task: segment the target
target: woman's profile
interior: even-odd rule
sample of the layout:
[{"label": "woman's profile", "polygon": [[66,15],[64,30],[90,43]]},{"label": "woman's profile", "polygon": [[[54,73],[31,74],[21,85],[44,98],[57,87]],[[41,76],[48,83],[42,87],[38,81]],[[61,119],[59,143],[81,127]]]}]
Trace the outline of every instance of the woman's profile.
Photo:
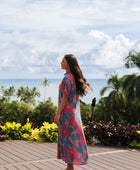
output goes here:
[{"label": "woman's profile", "polygon": [[58,130],[58,138],[57,155],[57,159],[61,159],[67,163],[67,168],[64,170],[74,170],[74,165],[83,165],[88,163],[88,154],[86,141],[82,125],[81,117],[80,112],[80,101],[79,96],[85,96],[88,92],[88,87],[92,90],[91,86],[87,81],[82,72],[80,68],[77,60],[75,56],[71,54],[68,54],[63,57],[61,64],[61,68],[66,70],[66,72],[64,77],[62,81],[59,86],[59,95],[58,110],[54,119],[54,122],[59,125]]}]

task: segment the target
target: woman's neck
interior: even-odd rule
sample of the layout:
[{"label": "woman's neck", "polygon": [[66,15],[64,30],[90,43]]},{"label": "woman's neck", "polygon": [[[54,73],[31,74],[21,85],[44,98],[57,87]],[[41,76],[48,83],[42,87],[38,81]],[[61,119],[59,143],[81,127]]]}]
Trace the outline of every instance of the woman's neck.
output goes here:
[{"label": "woman's neck", "polygon": [[66,72],[69,72],[72,71],[68,68],[67,70],[66,68]]}]

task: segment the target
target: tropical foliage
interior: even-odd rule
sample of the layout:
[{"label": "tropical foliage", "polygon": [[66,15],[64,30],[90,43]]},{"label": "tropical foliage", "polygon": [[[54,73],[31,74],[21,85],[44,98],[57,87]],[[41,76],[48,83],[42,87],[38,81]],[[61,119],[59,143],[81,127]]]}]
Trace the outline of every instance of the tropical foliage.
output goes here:
[{"label": "tropical foliage", "polygon": [[137,140],[135,139],[131,142],[130,142],[129,146],[133,148],[140,148],[140,130],[135,131],[137,132],[138,136]]},{"label": "tropical foliage", "polygon": [[33,125],[34,127],[41,126],[44,121],[46,121],[50,123],[52,123],[54,120],[55,115],[57,111],[57,106],[55,106],[51,100],[51,98],[47,99],[49,100],[43,102],[39,102],[39,103],[34,109],[32,116],[30,116],[30,118],[33,123]]},{"label": "tropical foliage", "polygon": [[129,146],[134,147],[134,140],[136,145],[137,143],[137,147],[139,146],[140,138],[139,132],[140,128],[140,125],[133,125],[133,126],[128,123],[126,122],[128,121],[123,121],[116,126],[110,122],[108,123],[104,122],[106,123],[99,122],[97,123],[93,122],[89,122],[87,126],[86,125],[85,134],[86,138],[88,143],[92,143],[105,145],[116,146]]},{"label": "tropical foliage", "polygon": [[35,105],[35,97],[40,97],[40,93],[39,92],[36,88],[36,87],[31,88],[31,90],[29,87],[25,87],[21,86],[20,87],[17,91],[17,97],[20,98],[20,101],[24,101],[26,103]]},{"label": "tropical foliage", "polygon": [[[53,103],[50,98],[47,100],[42,101],[44,102],[39,101],[37,104],[36,99],[36,97],[39,97],[40,95],[39,91],[34,87],[32,88],[20,86],[18,89],[15,89],[14,86],[8,87],[10,88],[6,88],[3,86],[1,86],[0,93],[0,116],[4,122],[12,122],[14,121],[22,124],[22,125],[26,123],[27,119],[29,119],[31,123],[32,123],[34,127],[41,126],[44,121],[49,121],[47,122],[52,123],[57,110],[57,108]],[[45,78],[43,82],[45,86],[49,84],[48,80]],[[18,99],[14,100],[10,97],[18,97],[16,98]],[[0,122],[1,124],[1,119]]]},{"label": "tropical foliage", "polygon": [[4,121],[7,122],[7,121],[10,122],[14,121],[24,124],[26,123],[28,117],[29,118],[33,113],[33,108],[28,104],[24,102],[15,101],[9,102],[5,101],[7,102],[0,102],[1,103],[0,106],[0,116],[2,116]]},{"label": "tropical foliage", "polygon": [[125,59],[125,66],[128,68],[137,66],[135,67],[138,67],[140,70],[140,52],[137,52],[133,50],[129,52],[129,54]]},{"label": "tropical foliage", "polygon": [[85,104],[82,102],[80,102],[80,106],[81,118],[84,125],[86,125],[88,122],[89,121],[93,120],[91,118],[91,113],[92,115],[91,110],[91,105],[87,104]]},{"label": "tropical foliage", "polygon": [[117,124],[119,120],[120,114],[120,112],[124,104],[124,99],[125,101],[124,95],[122,91],[122,79],[118,77],[118,75],[116,74],[114,75],[110,75],[110,77],[107,82],[108,86],[104,87],[101,91],[101,96],[105,94],[104,93],[108,90],[111,90],[106,100],[107,103],[105,104],[107,105],[108,102],[110,106],[109,106],[112,112],[112,115],[114,124]]},{"label": "tropical foliage", "polygon": [[27,122],[26,124],[22,126],[21,123],[11,122],[7,122],[4,126],[0,126],[1,130],[3,134],[7,134],[8,135],[8,139],[17,140],[26,140],[35,141],[39,141],[46,142],[44,141],[51,142],[55,142],[57,141],[58,133],[58,126],[55,124],[54,123],[50,124],[47,122],[43,122],[43,125],[39,128],[33,128],[31,123]]},{"label": "tropical foliage", "polygon": [[32,123],[34,127],[41,126],[44,121],[49,121],[47,122],[52,123],[55,115],[57,111],[57,108],[52,102],[50,97],[47,101],[41,102],[35,107],[33,108],[28,104],[24,102],[15,101],[9,102],[0,102],[0,116],[2,116],[5,123],[6,122],[13,122],[13,121],[23,124],[21,125],[25,124],[28,119],[29,119],[31,123]]},{"label": "tropical foliage", "polygon": [[8,99],[6,100],[10,100],[10,97],[15,95],[16,90],[15,90],[14,86],[10,86],[9,88],[6,88],[3,86],[2,85],[0,90],[2,94],[3,98]]},{"label": "tropical foliage", "polygon": [[[125,75],[123,78],[123,82],[122,87],[125,92],[126,92],[126,96],[128,101],[132,101],[136,99],[137,98],[140,102],[140,72],[138,73],[137,73],[130,75]],[[134,52],[136,51],[131,51],[127,57],[126,56],[126,61],[125,65],[127,68],[134,67],[138,67],[136,68],[140,69],[140,53]]]},{"label": "tropical foliage", "polygon": [[[140,112],[139,114],[140,106],[140,76],[139,72],[134,74],[128,75],[124,75],[123,77],[119,78],[117,74],[111,75],[110,76],[107,83],[107,86],[102,89],[101,92],[101,96],[102,96],[106,93],[105,92],[109,91],[109,93],[106,97],[102,97],[99,101],[97,105],[95,106],[94,111],[94,121],[98,121],[103,120],[101,121],[107,122],[111,121],[116,125],[122,120],[128,120],[130,124],[135,124],[140,123]],[[125,59],[125,65],[127,68],[134,67],[140,68],[140,53],[134,52],[136,51],[131,51],[127,57]]]}]

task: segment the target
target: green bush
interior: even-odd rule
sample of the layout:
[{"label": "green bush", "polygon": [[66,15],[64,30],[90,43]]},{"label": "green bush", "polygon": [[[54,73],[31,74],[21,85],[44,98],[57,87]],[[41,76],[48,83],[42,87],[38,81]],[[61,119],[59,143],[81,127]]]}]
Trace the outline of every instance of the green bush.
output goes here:
[{"label": "green bush", "polygon": [[134,99],[133,101],[128,102],[127,100],[126,105],[126,106],[123,112],[121,113],[124,120],[128,120],[131,124],[135,124],[140,123],[140,101],[138,99]]},{"label": "green bush", "polygon": [[25,124],[27,120],[27,118],[29,118],[32,114],[33,110],[29,104],[23,102],[15,101],[10,102],[12,103],[7,102],[3,102],[0,109],[1,113],[1,115],[3,118],[4,122],[13,122],[13,121],[21,123],[21,124]]},{"label": "green bush", "polygon": [[87,121],[91,121],[91,105],[87,104],[80,103],[80,111],[83,124],[85,125],[89,122]]},{"label": "green bush", "polygon": [[48,100],[44,102],[40,102],[34,109],[33,115],[32,116],[30,120],[33,124],[34,128],[35,127],[39,126],[40,127],[44,121],[46,121],[50,123],[52,123],[54,120],[55,115],[57,111],[57,106],[55,106],[51,100],[51,98],[48,99]]},{"label": "green bush", "polygon": [[39,126],[40,127],[44,121],[46,121],[50,123],[52,123],[54,119],[55,115],[57,111],[57,107],[55,106],[51,100],[51,98],[47,99],[49,100],[43,102],[39,102],[39,104],[34,108],[33,108],[28,104],[24,102],[15,101],[9,102],[5,100],[3,102],[1,99],[0,104],[0,117],[1,115],[5,123],[6,122],[17,122],[22,124],[22,125],[26,123],[26,122],[28,118],[33,125],[35,127]]},{"label": "green bush", "polygon": [[106,122],[113,121],[112,110],[111,112],[109,105],[111,104],[109,103],[108,103],[106,98],[101,98],[94,108],[93,115],[94,113],[94,119],[90,121],[94,121],[98,122],[101,121]]}]

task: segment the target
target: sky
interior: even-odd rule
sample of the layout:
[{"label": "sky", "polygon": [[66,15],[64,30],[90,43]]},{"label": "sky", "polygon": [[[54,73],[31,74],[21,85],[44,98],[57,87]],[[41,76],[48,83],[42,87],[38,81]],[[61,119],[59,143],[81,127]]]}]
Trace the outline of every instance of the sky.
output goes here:
[{"label": "sky", "polygon": [[138,68],[126,69],[124,65],[125,61],[125,58],[132,49],[140,52],[140,0],[70,0],[10,0],[0,0],[0,79],[18,78],[60,78],[64,75],[65,71],[61,70],[60,63],[65,54],[74,54],[77,58],[80,66],[86,78],[106,78],[106,74],[113,74],[115,71],[120,76],[127,74],[138,72]]}]

